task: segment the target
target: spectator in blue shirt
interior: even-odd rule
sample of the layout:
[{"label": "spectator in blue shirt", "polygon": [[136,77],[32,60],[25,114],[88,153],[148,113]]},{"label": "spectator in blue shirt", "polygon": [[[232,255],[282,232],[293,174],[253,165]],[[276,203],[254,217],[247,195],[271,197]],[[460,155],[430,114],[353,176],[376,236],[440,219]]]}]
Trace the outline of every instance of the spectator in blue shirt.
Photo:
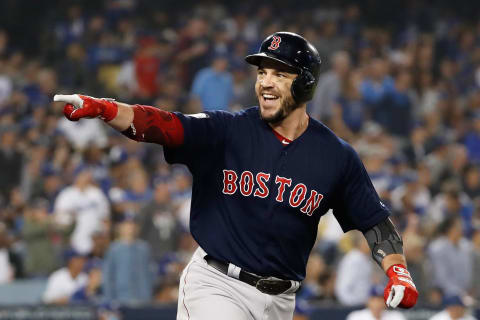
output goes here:
[{"label": "spectator in blue shirt", "polygon": [[394,87],[386,87],[379,101],[377,101],[372,110],[374,120],[381,124],[390,134],[407,139],[413,127],[413,104],[409,95],[409,91],[411,86],[411,77],[408,72],[402,71],[395,77]]},{"label": "spectator in blue shirt", "polygon": [[387,93],[393,90],[394,86],[394,82],[392,78],[388,75],[388,68],[386,62],[383,60],[378,58],[371,61],[369,68],[369,74],[362,82],[360,88],[362,95],[364,100],[369,106],[374,107],[380,102]]},{"label": "spectator in blue shirt", "polygon": [[203,110],[228,110],[233,96],[233,82],[231,73],[227,71],[229,63],[227,57],[221,54],[217,54],[213,59],[211,66],[200,70],[195,76],[192,87],[192,97],[200,101]]},{"label": "spectator in blue shirt", "polygon": [[104,290],[104,296],[107,301],[113,301],[127,304],[148,302],[152,299],[153,277],[150,248],[147,243],[141,240],[137,239],[137,225],[131,217],[126,217],[118,226],[119,236],[109,249],[104,260],[102,272],[102,286]]},{"label": "spectator in blue shirt", "polygon": [[365,104],[361,96],[359,89],[361,79],[361,75],[357,72],[350,72],[348,76],[343,79],[341,86],[341,91],[334,104],[335,114],[340,113],[343,121],[350,130],[355,133],[359,133],[363,126],[366,115],[366,111]]}]

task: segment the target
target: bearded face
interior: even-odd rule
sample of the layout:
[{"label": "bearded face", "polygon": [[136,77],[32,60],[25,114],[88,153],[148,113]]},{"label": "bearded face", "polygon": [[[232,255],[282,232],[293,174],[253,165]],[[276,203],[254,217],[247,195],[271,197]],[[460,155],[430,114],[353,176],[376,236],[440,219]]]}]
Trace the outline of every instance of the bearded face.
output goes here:
[{"label": "bearded face", "polygon": [[294,100],[291,91],[291,87],[293,80],[298,76],[292,69],[282,63],[268,59],[264,59],[259,67],[257,71],[257,78],[255,86],[256,93],[259,103],[259,110],[261,118],[265,121],[273,124],[281,122],[284,119],[294,110],[300,106]]}]

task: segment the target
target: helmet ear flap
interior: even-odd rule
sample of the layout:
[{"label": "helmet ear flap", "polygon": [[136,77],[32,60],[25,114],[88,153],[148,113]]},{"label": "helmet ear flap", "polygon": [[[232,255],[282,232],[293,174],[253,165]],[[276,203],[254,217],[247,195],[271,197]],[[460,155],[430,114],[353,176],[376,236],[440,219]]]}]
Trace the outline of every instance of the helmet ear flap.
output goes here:
[{"label": "helmet ear flap", "polygon": [[292,83],[291,90],[292,95],[296,103],[302,103],[311,100],[313,96],[316,86],[316,80],[312,73],[306,70],[302,69],[300,74],[296,77]]}]

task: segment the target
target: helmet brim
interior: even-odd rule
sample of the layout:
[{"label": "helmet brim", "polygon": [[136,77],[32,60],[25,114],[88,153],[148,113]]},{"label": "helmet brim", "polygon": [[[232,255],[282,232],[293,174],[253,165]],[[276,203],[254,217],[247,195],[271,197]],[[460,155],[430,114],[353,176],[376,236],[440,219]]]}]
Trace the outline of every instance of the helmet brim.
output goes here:
[{"label": "helmet brim", "polygon": [[299,73],[300,69],[299,68],[288,63],[287,62],[272,55],[270,55],[264,52],[260,52],[262,53],[258,53],[246,56],[245,59],[246,62],[252,65],[259,66],[261,65],[262,60],[267,59],[275,61],[285,65],[291,68],[296,72]]}]

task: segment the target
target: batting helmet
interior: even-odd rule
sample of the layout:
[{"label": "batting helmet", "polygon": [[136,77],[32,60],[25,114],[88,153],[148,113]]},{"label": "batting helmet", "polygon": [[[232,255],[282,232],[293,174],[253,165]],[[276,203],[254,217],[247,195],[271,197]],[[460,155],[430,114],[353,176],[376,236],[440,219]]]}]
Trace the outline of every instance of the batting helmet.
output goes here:
[{"label": "batting helmet", "polygon": [[246,62],[253,65],[260,66],[261,61],[266,58],[280,62],[291,67],[297,71],[298,75],[294,80],[291,87],[292,96],[297,103],[302,103],[312,99],[318,82],[321,62],[318,52],[315,47],[304,38],[297,34],[289,32],[276,32],[265,39],[262,43],[258,53],[246,56],[245,58]]}]

